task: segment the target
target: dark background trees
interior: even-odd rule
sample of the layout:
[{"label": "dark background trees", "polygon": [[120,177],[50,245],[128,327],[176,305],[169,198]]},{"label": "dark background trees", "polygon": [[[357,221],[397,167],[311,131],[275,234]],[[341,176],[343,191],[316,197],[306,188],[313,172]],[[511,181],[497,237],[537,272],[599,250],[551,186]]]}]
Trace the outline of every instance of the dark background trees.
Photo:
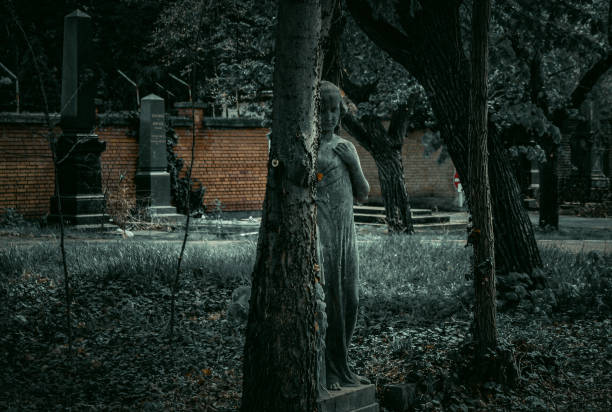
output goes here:
[{"label": "dark background trees", "polygon": [[[116,71],[121,70],[139,85],[141,97],[153,92],[169,100],[170,104],[188,99],[186,89],[169,77],[169,72],[186,79],[192,68],[198,72],[193,99],[216,103],[219,111],[224,104],[234,105],[237,99],[251,100],[262,90],[271,90],[273,40],[272,36],[275,24],[276,3],[272,1],[239,0],[227,2],[203,0],[122,0],[111,2],[99,0],[79,0],[57,3],[34,0],[3,2],[0,6],[0,47],[3,63],[20,78],[22,107],[24,111],[41,111],[41,99],[36,82],[31,58],[15,24],[15,18],[23,25],[37,53],[45,75],[45,85],[49,91],[50,109],[59,112],[59,102],[64,16],[78,8],[91,15],[94,35],[93,42],[96,65],[98,109],[103,110],[136,110],[135,90]],[[0,87],[0,110],[14,110],[14,89],[6,78]],[[200,33],[196,45],[193,41],[196,31]],[[206,13],[197,13],[200,8],[206,9]],[[197,51],[195,63],[191,57]]]},{"label": "dark background trees", "polygon": [[[266,108],[252,103],[265,97],[264,92],[272,91],[272,76],[277,3],[271,0],[214,1],[208,0],[175,0],[160,14],[157,24],[152,30],[150,45],[150,58],[160,64],[162,71],[180,75],[196,70],[199,74],[199,81],[194,92],[198,100],[213,103],[219,112],[223,106],[234,106],[242,102],[240,115],[270,113]],[[198,28],[203,32],[196,44],[189,40]],[[197,58],[194,62],[188,58],[188,50],[196,50]],[[203,18],[199,20],[193,10],[204,8]]]},{"label": "dark background trees", "polygon": [[[467,145],[469,111],[466,103],[469,99],[469,81],[470,65],[465,53],[461,31],[460,2],[437,1],[397,3],[387,13],[393,20],[389,21],[381,14],[376,12],[367,1],[347,0],[349,10],[359,25],[374,42],[408,70],[424,87],[436,118],[443,139],[464,186],[469,188],[468,159],[469,151]],[[541,266],[541,261],[528,215],[521,203],[517,185],[496,136],[492,134],[489,140],[489,168],[491,183],[495,231],[502,240],[496,244],[496,260],[503,271],[515,271],[531,273],[534,268]],[[392,22],[401,25],[396,27]]]},{"label": "dark background trees", "polygon": [[[15,23],[15,18],[19,21],[28,35],[39,60],[45,79],[45,86],[49,93],[50,111],[60,111],[60,99],[63,32],[63,17],[78,8],[91,15],[94,35],[93,44],[98,82],[97,95],[103,109],[135,109],[135,93],[126,93],[126,81],[116,73],[118,68],[144,86],[144,92],[155,92],[153,81],[159,73],[157,62],[151,60],[147,45],[150,41],[151,32],[159,15],[171,1],[161,0],[145,1],[141,0],[99,1],[79,1],[49,2],[35,0],[2,2],[0,9],[0,38],[2,62],[19,77],[22,91],[21,102],[24,111],[40,111],[42,99],[35,81],[36,77],[30,54],[24,41]],[[14,110],[14,88],[0,87],[1,110]]]},{"label": "dark background trees", "polygon": [[[546,1],[536,4],[521,0],[499,2],[493,9],[493,27],[492,40],[495,46],[492,50],[492,64],[496,69],[490,78],[493,90],[491,102],[494,119],[499,128],[506,147],[519,147],[513,152],[515,159],[521,153],[527,154],[528,160],[537,160],[540,166],[540,226],[558,228],[558,159],[562,135],[567,136],[574,134],[577,123],[585,121],[584,113],[580,114],[579,110],[591,92],[607,74],[612,64],[610,41],[610,0],[588,0],[579,5],[569,2]],[[595,106],[606,106],[604,101]]]}]

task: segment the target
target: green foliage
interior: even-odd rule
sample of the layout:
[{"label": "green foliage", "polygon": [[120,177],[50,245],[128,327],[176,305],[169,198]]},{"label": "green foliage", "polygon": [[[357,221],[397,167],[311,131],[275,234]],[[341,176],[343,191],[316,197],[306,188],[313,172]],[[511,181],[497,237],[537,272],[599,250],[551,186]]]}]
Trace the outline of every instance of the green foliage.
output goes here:
[{"label": "green foliage", "polygon": [[594,313],[607,316],[612,308],[612,256],[608,254],[603,255],[595,252],[581,253],[574,256],[561,253],[555,250],[548,250],[546,254],[551,253],[550,259],[556,259],[558,263],[550,267],[553,273],[551,286],[555,294],[557,304],[555,309],[570,313],[576,316],[583,316],[587,313]]},{"label": "green foliage", "polygon": [[208,394],[198,393],[216,380],[223,369],[218,366],[219,358],[228,363],[242,346],[241,338],[233,328],[210,329],[224,313],[232,288],[243,283],[253,264],[254,243],[242,243],[230,248],[187,248],[184,264],[185,271],[178,299],[177,337],[174,358],[163,333],[167,323],[171,276],[176,266],[177,247],[167,244],[147,244],[132,242],[109,242],[104,244],[77,244],[69,248],[72,278],[74,349],[74,369],[70,369],[66,360],[67,349],[63,333],[65,318],[59,252],[45,244],[0,249],[0,339],[0,380],[3,390],[0,400],[0,410],[43,410],[67,407],[66,393],[73,391],[72,408],[82,410],[94,408],[148,410],[200,410],[212,403]]},{"label": "green foliage", "polygon": [[189,75],[195,74],[197,98],[206,101],[211,101],[219,105],[235,105],[237,92],[242,100],[251,100],[256,98],[262,90],[272,90],[272,78],[273,38],[275,26],[276,3],[269,0],[263,1],[250,0],[242,1],[178,0],[169,5],[159,19],[153,32],[150,45],[153,59],[162,62],[165,71]]},{"label": "green foliage", "polygon": [[[589,0],[578,5],[569,2],[547,1],[536,3],[524,0],[497,3],[492,12],[491,46],[490,105],[500,122],[523,125],[537,138],[551,135],[555,140],[558,132],[549,129],[554,110],[568,108],[569,98],[580,78],[594,63],[607,53],[607,21],[609,2],[605,0]],[[532,105],[537,105],[540,110],[535,109]]]},{"label": "green foliage", "polygon": [[0,216],[0,228],[15,228],[25,226],[28,222],[24,219],[23,215],[22,215],[13,208],[5,208],[3,213]]},{"label": "green foliage", "polygon": [[341,52],[345,81],[356,85],[359,93],[351,95],[351,91],[347,84],[348,95],[358,105],[358,118],[369,115],[388,119],[400,106],[407,105],[407,110],[411,111],[409,130],[432,127],[434,123],[433,115],[423,88],[403,67],[393,60],[379,48],[359,29],[351,16],[347,14],[345,28],[342,34],[342,45]]}]

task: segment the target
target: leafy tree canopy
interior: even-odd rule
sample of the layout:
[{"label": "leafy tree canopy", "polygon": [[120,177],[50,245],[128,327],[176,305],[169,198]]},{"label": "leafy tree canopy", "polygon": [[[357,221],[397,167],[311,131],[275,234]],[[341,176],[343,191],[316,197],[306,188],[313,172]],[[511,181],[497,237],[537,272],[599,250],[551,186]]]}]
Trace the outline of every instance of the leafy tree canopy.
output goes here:
[{"label": "leafy tree canopy", "polygon": [[[497,124],[504,130],[521,127],[526,138],[538,141],[549,138],[557,145],[560,139],[559,127],[566,116],[575,113],[584,99],[591,89],[579,87],[580,82],[593,67],[608,56],[610,48],[609,37],[609,0],[587,0],[578,4],[567,1],[549,0],[535,3],[525,0],[499,0],[493,9],[491,64],[492,68],[490,76],[491,92],[490,104]],[[606,68],[595,79],[595,85],[600,76],[605,78]],[[508,140],[507,144],[517,143]]]},{"label": "leafy tree canopy", "polygon": [[[1,60],[20,80],[22,109],[32,111],[43,109],[37,77],[33,62],[33,55],[28,46],[29,41],[35,57],[38,61],[50,102],[50,110],[59,111],[60,107],[63,34],[63,17],[78,8],[91,15],[95,59],[98,79],[98,95],[108,109],[135,109],[135,93],[121,76],[117,73],[117,69],[122,70],[142,87],[141,94],[156,92],[153,81],[160,76],[159,66],[149,58],[147,51],[151,30],[160,12],[174,0],[120,0],[111,2],[100,0],[75,0],[58,3],[39,0],[10,0],[0,3],[0,40]],[[14,89],[3,85],[0,89],[3,110],[14,110]]]},{"label": "leafy tree canopy", "polygon": [[274,30],[276,26],[276,3],[270,0],[219,1],[209,0],[177,0],[165,10],[157,22],[150,44],[152,59],[160,62],[165,71],[186,77],[195,72],[197,98],[219,104],[235,104],[235,98],[252,100],[258,97],[261,93],[272,89]]}]

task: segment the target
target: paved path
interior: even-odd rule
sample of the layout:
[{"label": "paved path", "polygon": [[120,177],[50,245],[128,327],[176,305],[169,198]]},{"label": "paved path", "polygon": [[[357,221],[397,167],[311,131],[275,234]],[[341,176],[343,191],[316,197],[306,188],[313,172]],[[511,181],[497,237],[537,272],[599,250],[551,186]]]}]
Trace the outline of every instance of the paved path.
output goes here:
[{"label": "paved path", "polygon": [[[560,216],[560,226],[566,237],[574,231],[581,234],[581,239],[555,239],[556,234],[551,234],[552,239],[538,240],[539,247],[556,247],[575,252],[599,251],[605,253],[612,253],[612,218],[589,218],[570,216]],[[147,241],[165,243],[181,243],[183,236],[182,230],[172,231],[133,231],[133,237],[125,238],[118,230],[112,230],[104,233],[93,231],[70,231],[66,238],[67,244],[78,242],[134,241]],[[189,238],[189,244],[214,246],[223,245],[229,242],[256,241],[258,226],[250,225],[244,229],[244,236],[234,235],[228,240],[220,239],[213,234],[199,231],[191,231]],[[43,242],[56,243],[58,239],[58,234],[49,231],[43,234],[23,235],[2,229],[0,233],[0,248],[14,244],[23,245]],[[426,238],[431,235],[436,236],[435,230],[424,235],[423,242],[439,243],[443,242],[450,243],[465,244],[465,239],[450,239],[446,238],[439,240]],[[467,215],[464,211],[457,213],[450,213],[451,222],[467,222]],[[530,217],[533,223],[537,225],[538,213],[530,213]],[[368,233],[367,229],[362,226],[358,229],[360,233]],[[598,235],[592,239],[588,237],[589,231]]]}]

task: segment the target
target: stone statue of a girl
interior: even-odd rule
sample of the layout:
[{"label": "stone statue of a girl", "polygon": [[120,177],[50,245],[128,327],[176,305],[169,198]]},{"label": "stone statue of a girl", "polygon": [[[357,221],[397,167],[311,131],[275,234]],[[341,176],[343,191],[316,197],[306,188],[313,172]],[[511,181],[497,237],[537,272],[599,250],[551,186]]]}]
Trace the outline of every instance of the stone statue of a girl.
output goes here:
[{"label": "stone statue of a girl", "polygon": [[352,143],[333,133],[339,123],[340,115],[341,96],[338,88],[330,82],[322,81],[320,88],[320,126],[321,136],[317,167],[317,220],[320,236],[322,271],[324,275],[325,309],[328,324],[325,341],[325,350],[326,384],[328,389],[336,390],[344,386],[353,386],[369,382],[364,378],[355,374],[348,365],[348,347],[355,328],[358,310],[358,255],[355,239],[356,235],[353,217],[353,198],[364,202],[369,192],[369,185],[362,171],[356,149]]}]

